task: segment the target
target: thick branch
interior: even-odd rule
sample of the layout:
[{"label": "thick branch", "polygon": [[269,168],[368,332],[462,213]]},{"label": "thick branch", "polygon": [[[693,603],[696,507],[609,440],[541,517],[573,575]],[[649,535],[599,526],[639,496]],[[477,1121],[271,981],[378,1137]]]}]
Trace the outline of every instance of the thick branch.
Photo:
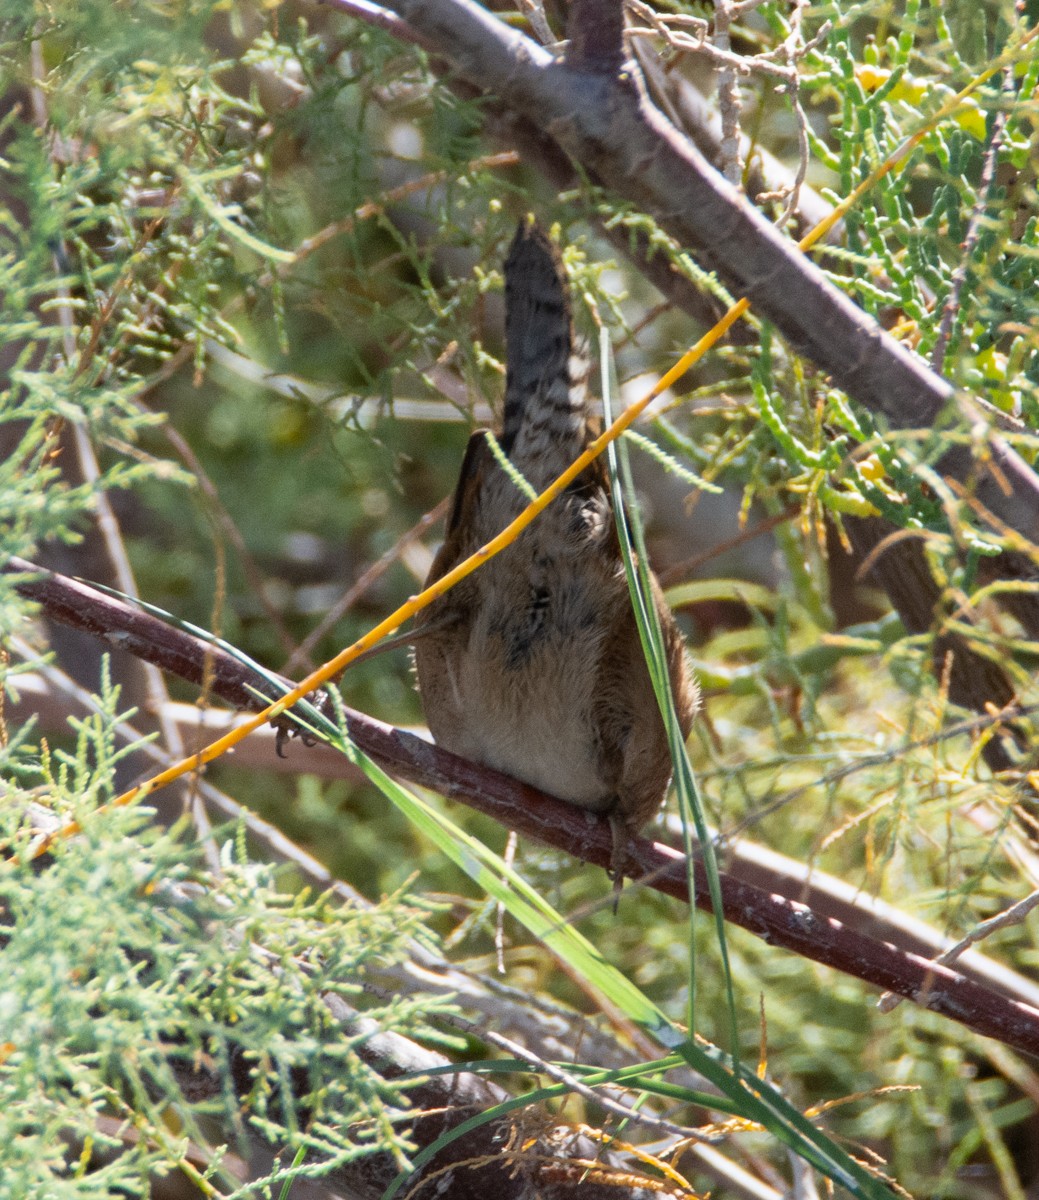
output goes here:
[{"label": "thick branch", "polygon": [[[956,400],[952,386],[876,325],[708,164],[701,154],[648,103],[633,72],[579,71],[561,62],[471,0],[391,0],[389,5],[431,42],[465,79],[500,99],[550,134],[576,163],[655,218],[659,224],[717,274],[736,295],[749,297],[758,313],[772,321],[794,347],[828,373],[848,393],[897,428],[931,428],[948,408],[963,404],[973,425],[978,418],[970,404]],[[1032,542],[1039,541],[1039,478],[1001,438],[989,436],[985,444],[993,466],[980,465],[966,446],[949,451],[940,468],[970,486],[993,513]]]},{"label": "thick branch", "polygon": [[[748,839],[725,840],[723,860],[729,873],[740,881],[806,904],[821,916],[830,917],[852,929],[929,960],[940,957],[951,941],[933,926],[813,866],[807,866]],[[80,717],[99,711],[87,693],[63,691],[55,681],[62,674],[51,667],[42,667],[40,676],[32,672],[18,674],[16,698],[8,697],[5,710],[9,724],[20,725],[35,715],[44,731],[64,729],[70,712]],[[358,894],[334,878],[315,860],[273,827],[202,781],[199,792],[216,817],[243,822],[264,853],[289,862],[314,886],[332,888],[356,904],[362,901]],[[436,984],[427,970],[420,985],[463,998],[467,1008],[493,1014],[498,1032],[508,1032],[501,1024],[516,1008],[502,1009],[496,999],[488,1000],[473,976],[461,974],[443,960],[433,960],[426,949],[415,946],[412,951],[419,963],[443,976]],[[186,746],[196,751],[249,718],[228,709],[200,709],[197,705],[169,702],[166,716],[178,726]],[[969,978],[1028,1005],[1039,1008],[1039,986],[1002,963],[974,951],[958,960],[958,968]],[[239,768],[299,774],[299,755],[280,757],[275,753],[276,729],[264,726],[236,747],[235,762]],[[363,779],[362,773],[331,747],[319,744],[307,748],[306,771],[324,779]],[[169,766],[171,759],[152,742],[140,746],[157,770]],[[142,734],[124,721],[115,730],[123,745],[138,743]],[[526,1025],[518,1032],[528,1039],[558,1038],[558,1030],[547,1031]],[[599,1043],[590,1057],[605,1066],[613,1061],[608,1043]],[[540,1053],[561,1058],[565,1037]],[[595,1040],[595,1030],[582,1033],[585,1044]]]},{"label": "thick branch", "polygon": [[[695,284],[674,265],[668,257],[652,244],[646,231],[599,222],[599,231],[618,253],[624,255],[647,281],[654,286],[671,305],[683,311],[695,321],[709,328],[724,315],[724,307],[718,299]],[[499,143],[517,148],[525,160],[535,166],[557,192],[575,189],[580,181],[571,161],[543,129],[499,103],[488,100],[485,111],[485,128]],[[729,330],[726,340],[731,344],[748,344],[757,340],[758,334],[746,321],[740,320]],[[453,89],[466,96],[474,95],[469,86],[456,83]]]},{"label": "thick branch", "polygon": [[[927,960],[854,931],[804,905],[722,875],[722,906],[726,919],[764,939],[911,1000],[1025,1052],[1039,1055],[1039,1010],[997,994],[958,971],[931,965]],[[357,746],[397,776],[428,787],[490,815],[507,827],[608,869],[612,860],[612,834],[609,824],[508,777],[449,753],[420,738],[348,709],[347,730]],[[272,687],[228,654],[82,584],[50,573],[18,582],[18,590],[54,616],[194,682],[207,678],[213,693],[240,707],[259,708],[254,689],[269,695]],[[625,875],[685,902],[689,900],[683,856],[675,849],[643,839],[632,839]],[[703,909],[710,909],[703,867],[696,865],[695,903]],[[32,565],[15,559],[6,569],[32,575]]]}]

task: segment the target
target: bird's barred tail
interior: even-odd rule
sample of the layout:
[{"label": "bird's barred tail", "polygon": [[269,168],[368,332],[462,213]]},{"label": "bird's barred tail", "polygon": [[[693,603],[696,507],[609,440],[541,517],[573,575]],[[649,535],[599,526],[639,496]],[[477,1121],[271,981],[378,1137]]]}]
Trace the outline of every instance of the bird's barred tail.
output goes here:
[{"label": "bird's barred tail", "polygon": [[505,264],[506,320],[506,391],[502,447],[533,486],[545,486],[583,450],[588,438],[588,407],[585,364],[574,355],[569,289],[559,252],[537,224],[525,219],[520,223]]}]

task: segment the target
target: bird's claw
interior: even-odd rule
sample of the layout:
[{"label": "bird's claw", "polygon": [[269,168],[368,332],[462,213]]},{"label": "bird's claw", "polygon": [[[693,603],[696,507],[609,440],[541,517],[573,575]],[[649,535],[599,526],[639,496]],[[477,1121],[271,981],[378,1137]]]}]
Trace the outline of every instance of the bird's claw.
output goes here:
[{"label": "bird's claw", "polygon": [[[311,748],[320,740],[307,730],[301,727],[289,713],[283,712],[272,718],[270,724],[275,728],[276,734],[275,748],[277,756],[282,759],[286,758],[285,749],[288,742],[299,739],[305,747]],[[304,699],[326,716],[332,716],[331,699],[326,691],[309,693]]]}]

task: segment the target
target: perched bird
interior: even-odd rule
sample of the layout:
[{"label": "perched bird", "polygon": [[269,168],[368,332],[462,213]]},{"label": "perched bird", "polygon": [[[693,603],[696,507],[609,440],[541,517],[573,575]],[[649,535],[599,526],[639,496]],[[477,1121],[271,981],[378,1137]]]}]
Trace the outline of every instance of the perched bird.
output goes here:
[{"label": "perched bird", "polygon": [[[673,772],[667,740],[632,611],[604,466],[597,459],[516,540],[421,613],[415,635],[415,666],[428,725],[437,745],[506,773],[582,808],[610,816],[614,832],[613,877],[619,881],[628,839],[656,812],[666,793]],[[505,264],[506,392],[500,446],[516,470],[539,492],[560,474],[599,432],[602,423],[590,413],[586,365],[574,355],[569,290],[559,252],[537,224],[524,220],[517,231]],[[520,488],[496,459],[484,430],[473,433],[465,453],[443,543],[428,574],[427,587],[500,532],[528,503]],[[688,733],[700,701],[679,632],[654,577],[651,588],[664,638],[672,690],[683,735]]]}]

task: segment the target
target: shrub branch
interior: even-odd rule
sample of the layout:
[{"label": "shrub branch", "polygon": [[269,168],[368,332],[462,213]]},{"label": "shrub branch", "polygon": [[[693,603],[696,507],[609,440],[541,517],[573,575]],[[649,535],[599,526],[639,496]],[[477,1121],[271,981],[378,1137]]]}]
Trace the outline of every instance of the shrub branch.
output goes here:
[{"label": "shrub branch", "polygon": [[[1039,1009],[1001,995],[960,972],[851,929],[804,904],[725,875],[721,877],[724,918],[759,937],[921,1005],[1024,1052],[1039,1055]],[[610,824],[509,777],[445,751],[419,737],[346,708],[347,732],[357,746],[395,776],[432,789],[495,818],[505,827],[608,869],[614,852]],[[232,655],[78,581],[36,569],[29,563],[14,558],[6,569],[23,576],[17,589],[52,616],[196,684],[208,681],[211,693],[238,707],[259,711],[277,689]],[[677,849],[637,837],[631,841],[624,875],[684,902],[689,902],[684,859]],[[698,907],[709,909],[705,871],[696,864],[694,900]]]}]

